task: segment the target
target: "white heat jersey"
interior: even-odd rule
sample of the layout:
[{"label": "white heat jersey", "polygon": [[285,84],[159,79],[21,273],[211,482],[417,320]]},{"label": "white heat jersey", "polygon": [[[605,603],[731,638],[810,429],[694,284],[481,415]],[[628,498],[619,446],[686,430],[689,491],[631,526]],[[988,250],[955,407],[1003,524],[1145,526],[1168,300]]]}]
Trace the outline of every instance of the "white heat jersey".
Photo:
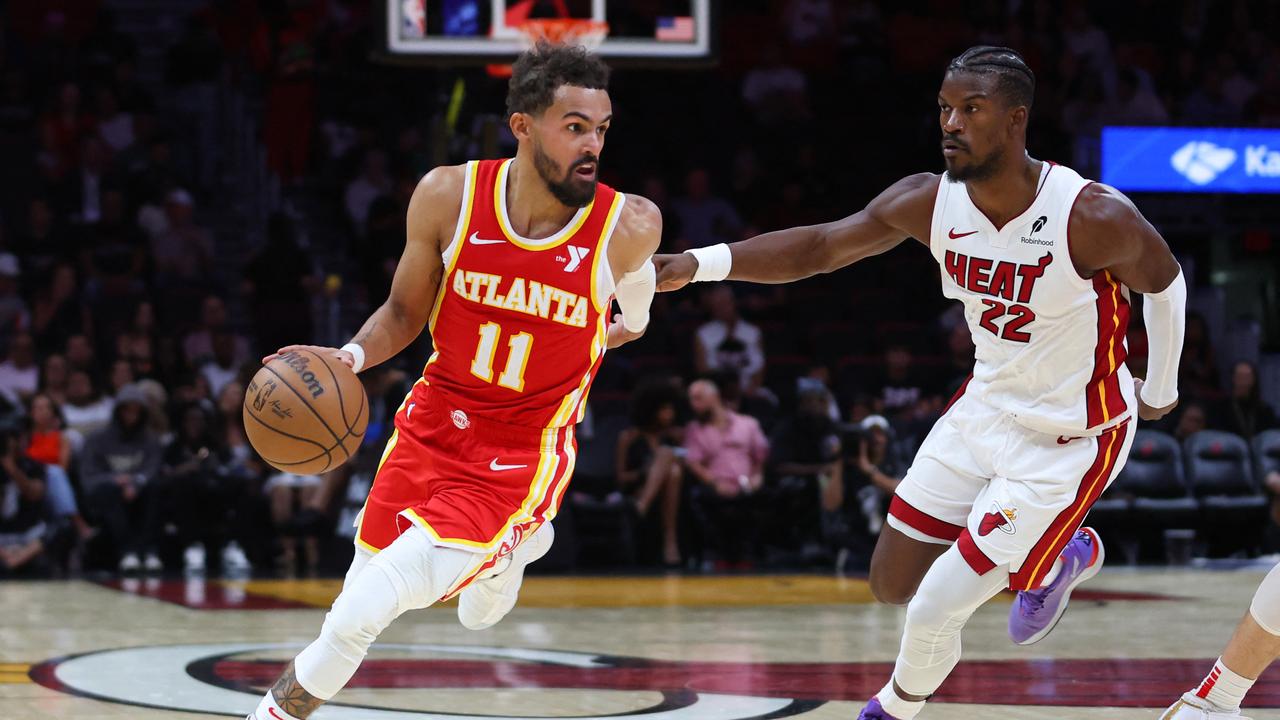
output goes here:
[{"label": "white heat jersey", "polygon": [[1128,417],[1136,405],[1132,377],[1124,364],[1129,313],[1128,290],[1104,270],[1090,279],[1081,278],[1071,261],[1067,223],[1079,192],[1091,182],[1069,168],[1045,162],[1036,196],[1028,209],[999,229],[974,205],[963,183],[941,179],[932,217],[930,248],[940,265],[944,295],[962,301],[976,351],[975,370],[964,391],[1013,416],[1021,424],[1034,430],[1068,436],[1096,435]]}]

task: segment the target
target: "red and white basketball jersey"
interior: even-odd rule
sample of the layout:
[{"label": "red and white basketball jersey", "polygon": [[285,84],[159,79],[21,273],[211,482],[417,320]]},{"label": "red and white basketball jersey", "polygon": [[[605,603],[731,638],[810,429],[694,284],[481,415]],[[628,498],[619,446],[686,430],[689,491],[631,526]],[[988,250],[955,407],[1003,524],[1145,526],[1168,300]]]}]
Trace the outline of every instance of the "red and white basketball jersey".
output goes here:
[{"label": "red and white basketball jersey", "polygon": [[1124,364],[1129,313],[1128,289],[1103,270],[1090,279],[1081,279],[1071,260],[1067,223],[1079,193],[1091,182],[1066,166],[1044,163],[1038,192],[1028,209],[999,229],[971,201],[965,185],[942,177],[933,212],[930,247],[940,266],[944,295],[961,301],[976,349],[975,371],[965,391],[1012,415],[1020,424],[1035,430],[1072,436],[1095,435],[1128,417],[1135,405],[1132,377]]},{"label": "red and white basketball jersey", "polygon": [[435,351],[424,369],[424,379],[450,400],[463,412],[510,424],[543,428],[561,427],[581,420],[589,388],[605,353],[609,309],[614,287],[607,257],[608,246],[626,196],[600,183],[591,204],[579,210],[563,229],[547,238],[535,240],[518,235],[507,217],[506,188],[511,159],[468,162],[462,207],[452,242],[443,254],[445,269],[430,324]]}]

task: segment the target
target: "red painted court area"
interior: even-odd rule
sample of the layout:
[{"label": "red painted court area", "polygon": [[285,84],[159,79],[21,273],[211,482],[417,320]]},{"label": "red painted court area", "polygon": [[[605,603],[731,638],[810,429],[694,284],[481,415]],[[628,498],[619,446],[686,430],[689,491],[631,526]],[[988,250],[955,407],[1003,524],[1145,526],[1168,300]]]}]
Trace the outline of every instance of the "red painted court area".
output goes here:
[{"label": "red painted court area", "polygon": [[[366,660],[348,687],[437,689],[450,688],[523,688],[613,691],[688,691],[827,701],[863,701],[879,690],[892,670],[893,663],[683,663],[615,657],[615,667],[579,668],[497,661],[451,660]],[[1072,707],[1160,707],[1200,682],[1212,659],[1147,659],[963,661],[934,698],[934,702]],[[224,686],[261,688],[271,685],[283,667],[277,662],[223,660],[212,665],[213,682]],[[1264,674],[1250,692],[1245,707],[1280,707],[1280,670]]]}]

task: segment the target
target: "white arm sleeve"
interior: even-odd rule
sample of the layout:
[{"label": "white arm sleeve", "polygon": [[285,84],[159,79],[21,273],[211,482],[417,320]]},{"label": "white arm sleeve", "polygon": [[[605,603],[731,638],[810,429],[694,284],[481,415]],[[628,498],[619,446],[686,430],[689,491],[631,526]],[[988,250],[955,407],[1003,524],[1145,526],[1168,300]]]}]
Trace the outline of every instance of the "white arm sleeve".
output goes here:
[{"label": "white arm sleeve", "polygon": [[1148,406],[1155,408],[1167,407],[1178,399],[1177,382],[1184,337],[1187,292],[1183,274],[1180,269],[1178,274],[1167,288],[1159,292],[1144,294],[1143,312],[1148,338],[1149,351],[1147,377],[1142,387],[1141,398]]},{"label": "white arm sleeve", "polygon": [[656,270],[650,258],[639,268],[622,276],[619,281],[615,290],[615,295],[622,313],[622,323],[627,330],[634,333],[643,331],[648,325],[650,314],[650,306],[656,290]]}]

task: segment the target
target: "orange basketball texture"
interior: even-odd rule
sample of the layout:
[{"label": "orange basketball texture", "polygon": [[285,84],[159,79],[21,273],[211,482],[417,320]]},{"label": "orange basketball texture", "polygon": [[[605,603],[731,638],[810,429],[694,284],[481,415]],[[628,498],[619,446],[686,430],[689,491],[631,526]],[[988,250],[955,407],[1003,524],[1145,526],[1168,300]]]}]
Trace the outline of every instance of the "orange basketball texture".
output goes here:
[{"label": "orange basketball texture", "polygon": [[246,389],[243,413],[246,435],[256,451],[267,463],[282,471],[297,474],[316,474],[337,468],[354,455],[363,439],[368,424],[369,404],[364,388],[354,373],[343,362],[306,350],[288,352],[270,361],[257,372]]}]

